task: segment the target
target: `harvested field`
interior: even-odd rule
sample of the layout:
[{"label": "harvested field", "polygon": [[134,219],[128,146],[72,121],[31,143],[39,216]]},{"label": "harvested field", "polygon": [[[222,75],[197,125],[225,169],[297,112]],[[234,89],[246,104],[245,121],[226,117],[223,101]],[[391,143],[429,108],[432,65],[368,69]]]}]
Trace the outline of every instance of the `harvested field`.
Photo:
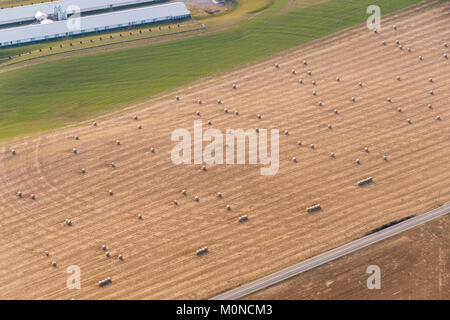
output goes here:
[{"label": "harvested field", "polygon": [[[449,271],[450,251],[448,240],[450,236],[450,218],[448,215],[404,233],[322,266],[282,283],[248,296],[246,299],[366,299],[439,299],[446,300],[450,299],[450,284]],[[368,265],[376,265],[380,267],[381,273],[381,290],[371,290],[367,289],[366,283],[369,276],[366,272]]]},{"label": "harvested field", "polygon": [[[362,236],[372,229],[394,220],[428,211],[439,202],[450,202],[450,76],[450,63],[442,55],[449,50],[443,44],[450,41],[449,3],[426,10],[417,6],[414,13],[394,15],[383,20],[384,28],[376,34],[362,27],[359,32],[336,41],[326,40],[292,50],[255,65],[198,83],[145,106],[106,119],[94,119],[81,125],[31,139],[5,143],[0,148],[0,298],[87,299],[127,299],[206,298]],[[204,172],[199,165],[174,165],[171,161],[171,133],[179,127],[193,131],[194,120],[200,119],[223,132],[228,128],[278,128],[280,132],[280,170],[275,176],[261,176],[258,165],[211,165]],[[66,290],[66,267],[77,264],[81,269],[81,290]],[[319,202],[323,210],[308,214],[304,209]],[[357,181],[373,176],[372,183],[359,188]],[[208,246],[208,253],[197,257],[196,250]],[[397,39],[412,51],[400,50],[395,43]],[[100,288],[98,282],[109,277],[113,281]],[[238,218],[248,215],[248,223],[239,223]],[[101,245],[106,245],[111,257],[106,257]]]}]

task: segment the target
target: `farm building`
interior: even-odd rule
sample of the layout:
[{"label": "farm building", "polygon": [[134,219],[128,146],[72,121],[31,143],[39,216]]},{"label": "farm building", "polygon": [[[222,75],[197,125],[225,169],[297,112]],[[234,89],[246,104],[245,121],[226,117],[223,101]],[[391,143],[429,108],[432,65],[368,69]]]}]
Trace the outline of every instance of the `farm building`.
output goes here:
[{"label": "farm building", "polygon": [[88,16],[79,18],[79,23],[73,24],[69,20],[65,21],[57,21],[45,24],[36,24],[7,29],[0,29],[0,47],[4,47],[40,41],[67,37],[114,29],[165,21],[183,19],[190,17],[190,13],[183,2],[177,2],[168,4],[127,10],[97,15]]}]

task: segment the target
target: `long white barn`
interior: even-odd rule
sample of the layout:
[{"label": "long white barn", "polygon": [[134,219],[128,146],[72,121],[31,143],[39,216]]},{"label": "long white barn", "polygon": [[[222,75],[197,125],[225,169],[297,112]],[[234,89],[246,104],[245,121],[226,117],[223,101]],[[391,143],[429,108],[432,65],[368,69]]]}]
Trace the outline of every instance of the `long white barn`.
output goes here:
[{"label": "long white barn", "polygon": [[75,20],[70,19],[46,24],[38,24],[0,30],[0,47],[4,47],[8,46],[64,37],[125,27],[171,20],[182,19],[190,17],[190,12],[183,2],[176,2],[167,4],[114,12],[84,17],[79,18],[79,27],[76,26]]},{"label": "long white barn", "polygon": [[58,1],[53,1],[36,4],[17,7],[0,9],[0,25],[14,24],[18,23],[29,22],[35,20],[35,16],[38,11],[50,15],[54,13],[56,7],[61,7],[62,11],[67,11],[68,15],[74,13],[73,7],[78,6],[81,14],[94,11],[112,9],[134,5],[156,2],[158,0],[80,0],[60,0]]}]

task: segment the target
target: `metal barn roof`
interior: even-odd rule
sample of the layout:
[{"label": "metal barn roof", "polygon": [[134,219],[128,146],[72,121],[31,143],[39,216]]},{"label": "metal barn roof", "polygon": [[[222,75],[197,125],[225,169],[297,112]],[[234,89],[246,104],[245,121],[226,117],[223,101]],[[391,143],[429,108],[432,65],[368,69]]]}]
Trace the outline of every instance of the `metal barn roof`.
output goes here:
[{"label": "metal barn roof", "polygon": [[38,24],[0,30],[0,46],[5,46],[68,36],[129,26],[167,20],[185,18],[190,16],[190,13],[183,2],[176,2],[167,4],[108,13],[84,17],[80,17],[80,27],[76,28],[72,27],[72,19],[45,24]]},{"label": "metal barn roof", "polygon": [[[155,2],[157,0],[94,0],[96,1],[88,0],[60,0],[58,1],[53,1],[36,4],[10,8],[0,9],[0,25],[24,22],[27,21],[31,21],[35,19],[35,14],[39,11],[48,14],[53,14],[55,7],[61,6],[62,10],[65,11],[72,6],[79,6],[81,13],[112,8],[116,8],[131,5]],[[67,14],[72,14],[74,9],[70,9]]]}]

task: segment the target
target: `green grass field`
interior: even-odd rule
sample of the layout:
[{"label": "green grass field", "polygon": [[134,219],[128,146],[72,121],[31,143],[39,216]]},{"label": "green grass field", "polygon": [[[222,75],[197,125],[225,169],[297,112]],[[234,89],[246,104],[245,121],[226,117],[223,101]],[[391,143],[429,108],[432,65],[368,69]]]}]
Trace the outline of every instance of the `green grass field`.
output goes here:
[{"label": "green grass field", "polygon": [[55,61],[6,72],[0,74],[0,140],[23,134],[33,133],[39,130],[52,128],[87,118],[104,111],[113,109],[188,83],[206,76],[239,66],[363,22],[367,19],[366,8],[372,4],[380,5],[383,14],[420,2],[420,0],[333,0],[307,8],[280,14],[279,11],[285,7],[287,0],[274,0],[272,4],[246,22],[227,30],[214,33],[171,42]]}]

